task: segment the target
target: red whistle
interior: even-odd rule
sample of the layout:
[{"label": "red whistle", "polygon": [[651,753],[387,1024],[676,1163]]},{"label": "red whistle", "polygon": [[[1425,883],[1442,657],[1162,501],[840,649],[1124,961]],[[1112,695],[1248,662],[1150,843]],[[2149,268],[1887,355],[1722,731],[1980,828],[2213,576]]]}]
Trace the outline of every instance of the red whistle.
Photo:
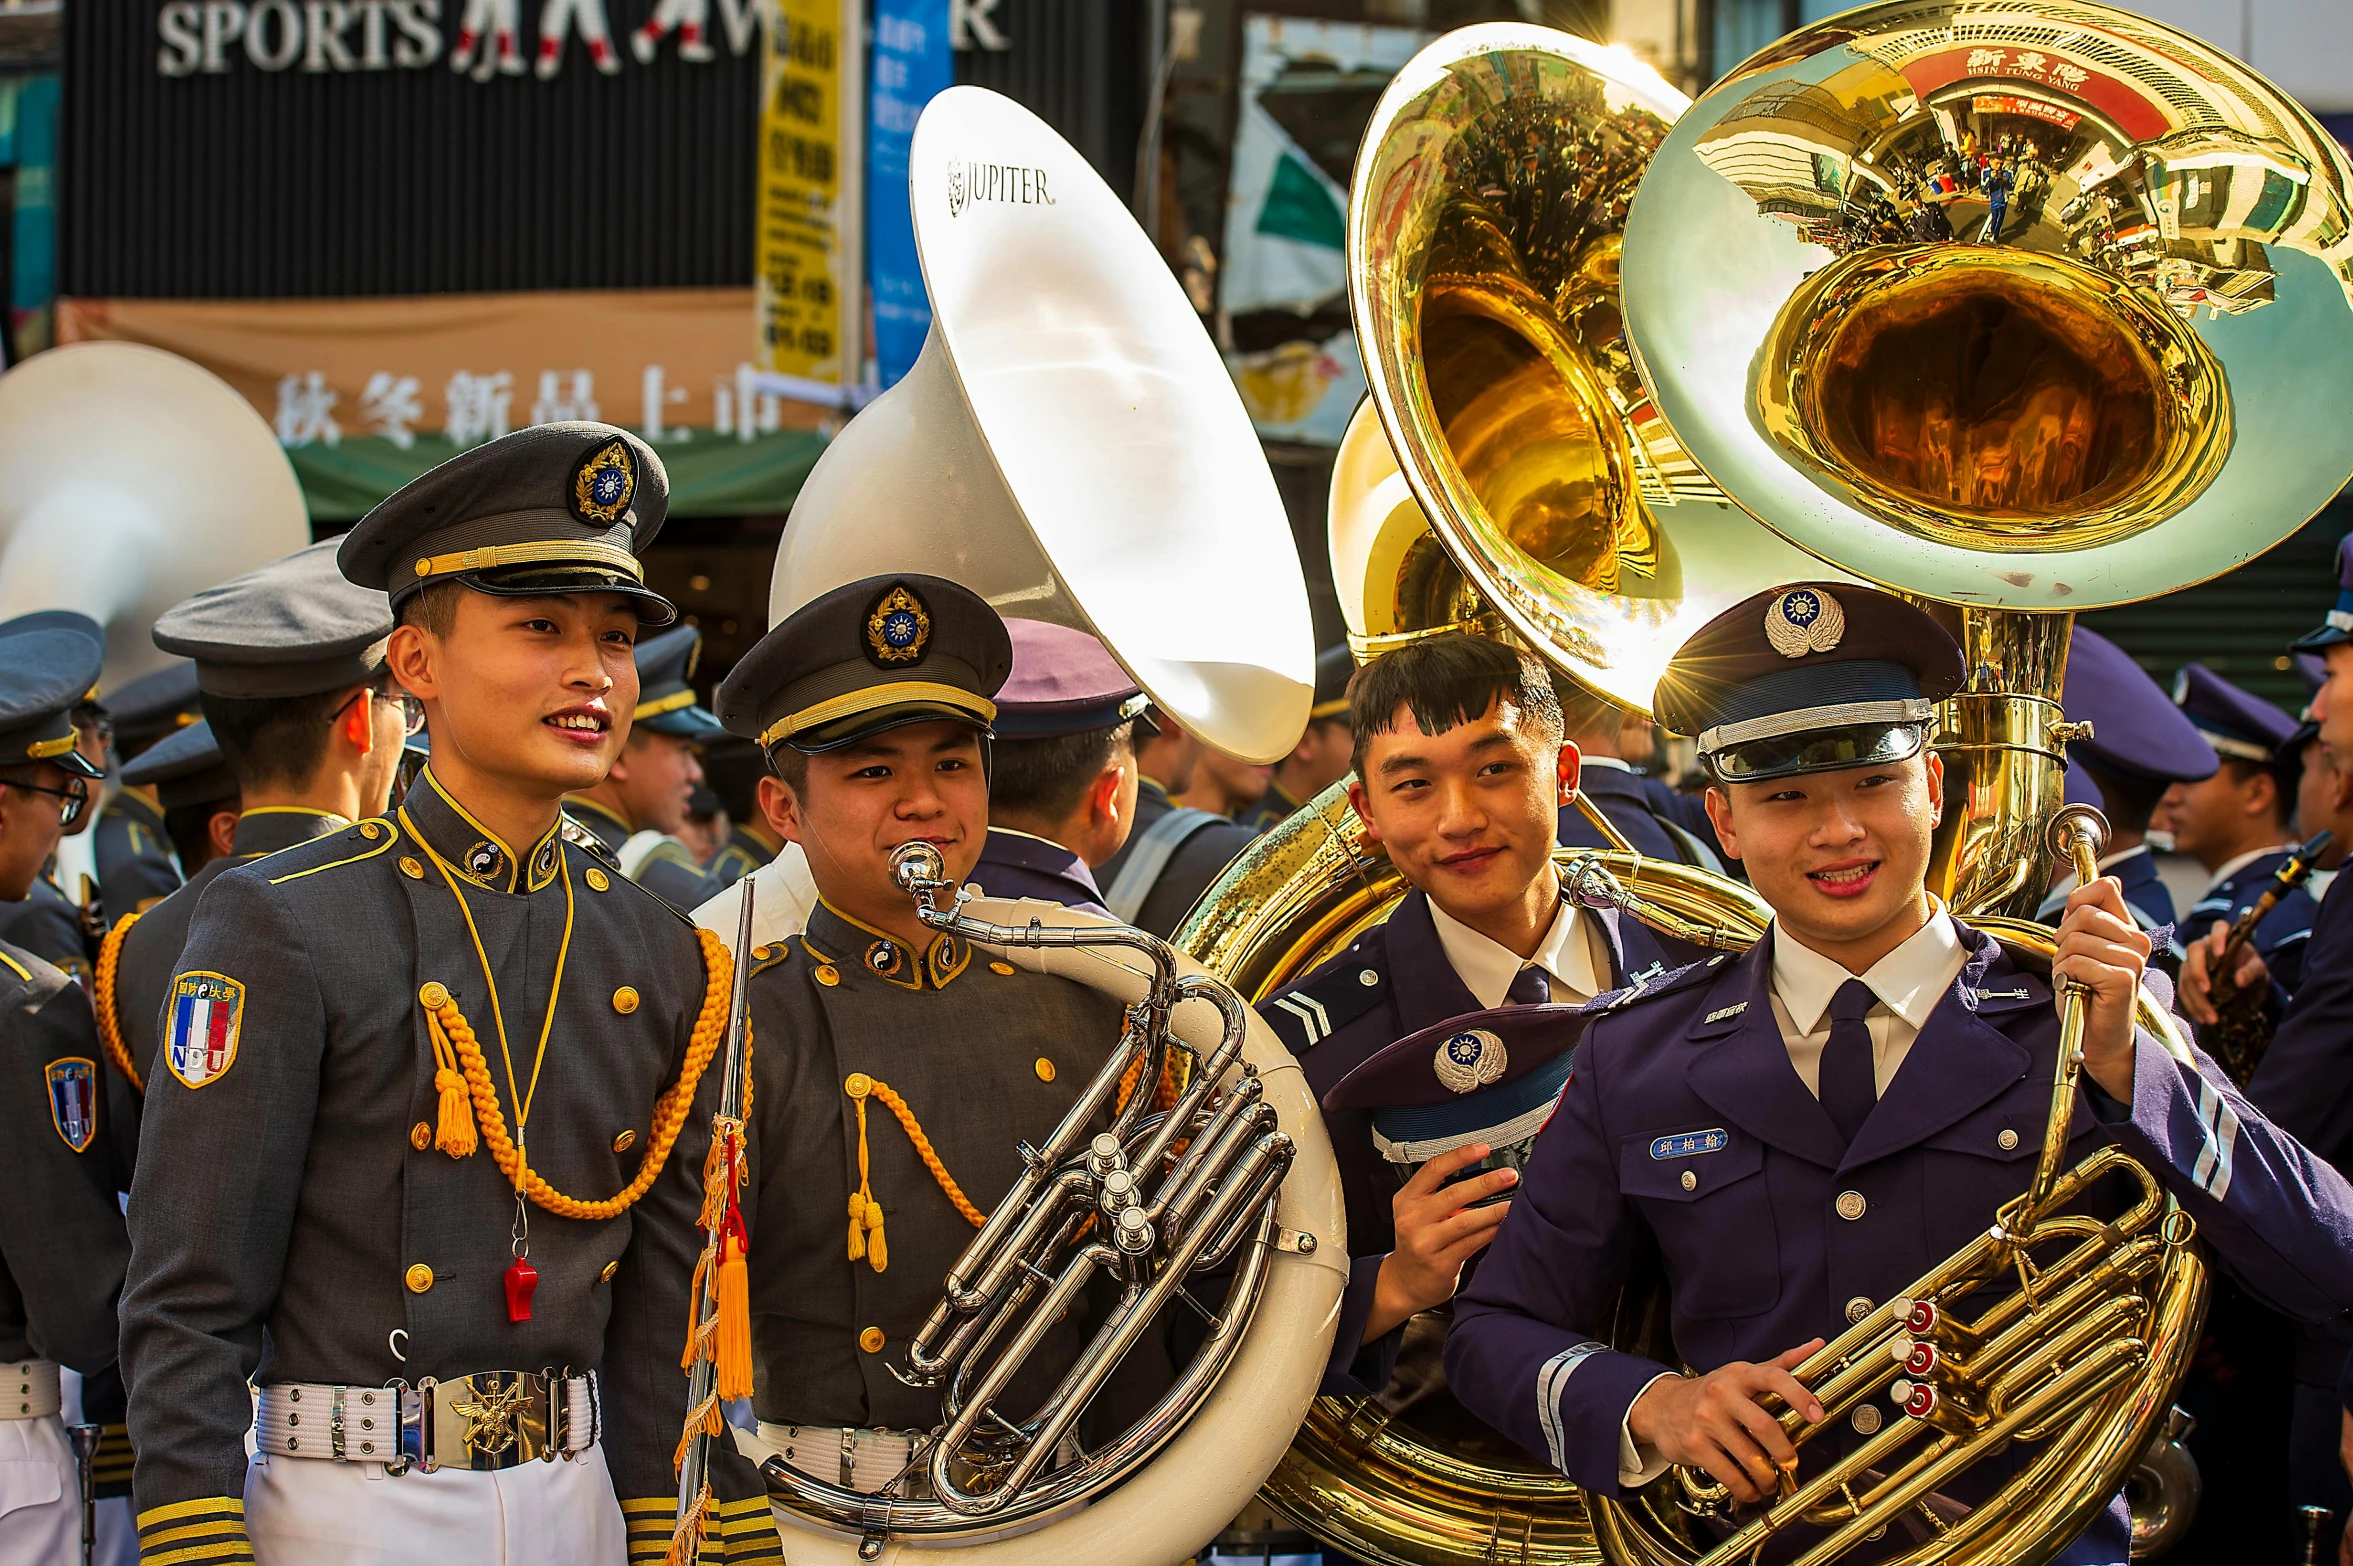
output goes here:
[{"label": "red whistle", "polygon": [[525,1259],[517,1258],[503,1274],[504,1289],[510,1322],[517,1323],[531,1320],[532,1301],[539,1279],[538,1271]]}]

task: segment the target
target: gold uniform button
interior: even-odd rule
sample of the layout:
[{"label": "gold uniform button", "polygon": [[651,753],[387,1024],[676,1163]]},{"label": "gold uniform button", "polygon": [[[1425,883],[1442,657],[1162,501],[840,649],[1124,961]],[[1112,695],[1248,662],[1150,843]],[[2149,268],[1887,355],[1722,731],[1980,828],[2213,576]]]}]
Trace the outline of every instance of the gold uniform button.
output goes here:
[{"label": "gold uniform button", "polygon": [[1851,1417],[1852,1426],[1856,1433],[1867,1437],[1876,1434],[1881,1427],[1882,1417],[1880,1409],[1874,1403],[1864,1403],[1855,1408]]},{"label": "gold uniform button", "polygon": [[755,961],[767,961],[775,949],[769,945],[761,945],[755,947],[752,954]]},{"label": "gold uniform button", "polygon": [[586,871],[585,880],[591,889],[598,892],[603,892],[609,889],[610,879],[601,868],[592,867]]},{"label": "gold uniform button", "polygon": [[625,1129],[614,1138],[611,1145],[613,1150],[617,1153],[625,1152],[636,1143],[636,1132],[632,1129]]},{"label": "gold uniform button", "polygon": [[859,1338],[860,1348],[870,1354],[879,1353],[885,1345],[886,1336],[881,1328],[870,1326],[862,1331]]},{"label": "gold uniform button", "polygon": [[382,829],[372,820],[361,823],[359,827],[360,834],[367,840],[373,841],[382,835]]},{"label": "gold uniform button", "polygon": [[1698,1184],[1698,1177],[1694,1171],[1686,1170],[1681,1174],[1680,1182],[1683,1189],[1688,1192],[1695,1190]]},{"label": "gold uniform button", "polygon": [[617,1259],[607,1263],[601,1270],[599,1276],[599,1282],[609,1282],[617,1274],[619,1263]]},{"label": "gold uniform button", "polygon": [[2015,1150],[2019,1144],[2019,1137],[2017,1131],[2006,1128],[1998,1133],[1996,1140],[1999,1149],[2006,1152]]},{"label": "gold uniform button", "polygon": [[1847,1301],[1844,1308],[1845,1317],[1850,1325],[1858,1324],[1876,1308],[1875,1303],[1867,1297],[1857,1296]]},{"label": "gold uniform button", "polygon": [[427,1264],[417,1263],[408,1268],[404,1276],[405,1285],[411,1293],[421,1294],[430,1290],[435,1281],[432,1269]]},{"label": "gold uniform button", "polygon": [[840,981],[840,972],[829,964],[820,964],[813,970],[813,976],[819,984],[829,987],[837,986]]},{"label": "gold uniform button", "polygon": [[421,880],[423,876],[423,868],[420,862],[412,856],[403,856],[398,862],[398,867],[402,873],[412,879]]},{"label": "gold uniform button", "polygon": [[640,1007],[640,994],[632,987],[624,985],[615,990],[612,997],[612,1003],[616,1012],[622,1015],[631,1015]]},{"label": "gold uniform button", "polygon": [[868,1074],[861,1072],[853,1072],[845,1079],[845,1092],[852,1098],[861,1099],[867,1097],[873,1090],[873,1080]]},{"label": "gold uniform button", "polygon": [[991,971],[1002,976],[1012,976],[1016,971],[1013,965],[1002,961],[992,961],[989,965]]},{"label": "gold uniform button", "polygon": [[439,981],[428,981],[419,989],[419,1002],[428,1010],[436,1011],[450,1004],[451,996],[445,985]]},{"label": "gold uniform button", "polygon": [[1038,1057],[1035,1062],[1034,1069],[1039,1081],[1046,1083],[1054,1082],[1056,1075],[1056,1069],[1053,1062],[1045,1057]]},{"label": "gold uniform button", "polygon": [[1849,1190],[1840,1193],[1835,1200],[1835,1210],[1841,1218],[1850,1221],[1859,1220],[1867,1210],[1867,1201],[1859,1191]]},{"label": "gold uniform button", "polygon": [[421,1152],[430,1149],[434,1138],[434,1128],[429,1122],[419,1121],[412,1129],[409,1139],[414,1149]]}]

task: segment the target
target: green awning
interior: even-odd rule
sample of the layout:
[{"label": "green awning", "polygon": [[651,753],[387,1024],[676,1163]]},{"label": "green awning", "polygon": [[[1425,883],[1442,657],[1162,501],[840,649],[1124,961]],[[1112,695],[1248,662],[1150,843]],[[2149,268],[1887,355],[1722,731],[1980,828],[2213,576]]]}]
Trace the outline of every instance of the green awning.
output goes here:
[{"label": "green awning", "polygon": [[[787,512],[827,439],[816,431],[790,430],[757,435],[749,441],[698,430],[685,440],[665,440],[655,446],[671,479],[670,516],[727,516]],[[314,524],[353,522],[402,485],[457,453],[458,448],[441,435],[425,434],[405,448],[382,436],[345,436],[333,445],[315,443],[289,449],[286,453],[298,477]]]}]

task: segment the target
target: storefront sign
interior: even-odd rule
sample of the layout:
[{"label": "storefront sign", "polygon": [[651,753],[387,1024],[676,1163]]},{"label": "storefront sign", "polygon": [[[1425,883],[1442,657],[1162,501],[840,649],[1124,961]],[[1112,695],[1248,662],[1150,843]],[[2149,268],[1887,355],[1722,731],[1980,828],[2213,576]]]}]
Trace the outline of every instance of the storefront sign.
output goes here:
[{"label": "storefront sign", "polygon": [[2000,115],[2030,118],[2064,129],[2072,129],[2080,122],[2081,116],[2044,101],[2005,94],[2001,95],[1978,95],[1971,99],[1971,112],[1980,115]]},{"label": "storefront sign", "polygon": [[857,178],[864,114],[858,96],[844,87],[862,81],[860,0],[764,0],[768,10],[759,153],[758,208],[755,225],[755,363],[770,391],[818,402],[850,402],[861,379],[860,221]]},{"label": "storefront sign", "polygon": [[482,83],[503,75],[550,79],[561,72],[568,44],[576,37],[598,71],[619,74],[627,55],[643,66],[655,61],[665,39],[675,38],[678,59],[690,64],[710,63],[719,47],[738,57],[752,47],[759,26],[758,0],[659,0],[622,49],[610,34],[605,0],[540,0],[534,32],[525,32],[521,0],[171,0],[157,11],[155,70],[165,78],[227,74],[233,71],[344,73],[424,69],[444,62],[444,5],[458,28],[446,51],[447,67]]},{"label": "storefront sign", "polygon": [[916,122],[928,101],[954,83],[949,0],[875,0],[874,44],[866,187],[868,248],[877,384],[881,389],[896,384],[912,366],[928,332],[931,316],[915,245],[908,189],[910,144]]}]

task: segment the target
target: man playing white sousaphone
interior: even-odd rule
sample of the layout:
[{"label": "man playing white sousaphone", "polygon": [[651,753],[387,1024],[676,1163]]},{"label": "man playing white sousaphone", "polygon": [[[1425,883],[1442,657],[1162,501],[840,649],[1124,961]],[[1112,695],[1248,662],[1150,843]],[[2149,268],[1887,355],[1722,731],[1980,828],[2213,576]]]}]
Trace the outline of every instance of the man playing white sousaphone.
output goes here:
[{"label": "man playing white sousaphone", "polygon": [[[1927,742],[1934,703],[1962,682],[1960,650],[1929,616],[1888,595],[1848,585],[1804,584],[1760,594],[1723,613],[1683,646],[1662,677],[1653,708],[1672,729],[1698,735],[1711,821],[1777,915],[1767,935],[1737,961],[1720,957],[1585,1009],[1571,1080],[1531,1156],[1510,1214],[1460,1300],[1445,1359],[1451,1386],[1464,1404],[1598,1497],[1619,1498],[1681,1464],[1729,1488],[1735,1525],[1900,1419],[1935,1416],[1940,1372],[1835,1410],[1836,1423],[1792,1444],[1833,1411],[1792,1373],[1817,1347],[1876,1315],[1943,1259],[1978,1239],[2033,1178],[2050,1110],[2061,1027],[2052,981],[2089,992],[2068,1165],[2102,1143],[2120,1147],[2182,1205],[2214,1260],[2252,1293],[2293,1317],[2318,1320],[2353,1307],[2353,1188],[2258,1114],[2205,1055],[2181,1059],[2134,1023],[2134,1004],[2150,949],[2110,877],[2071,893],[2049,970],[1959,922],[1923,887],[1944,774]],[[1644,1243],[1656,1243],[1672,1298],[1673,1356],[1690,1369],[1606,1346],[1614,1299]],[[2023,1442],[1939,1485],[1921,1504],[1952,1522],[2032,1455]],[[2083,1565],[2127,1561],[2128,1520],[2120,1495],[2056,1556]],[[1914,1505],[1851,1559],[1910,1550],[1927,1529]],[[2082,1206],[2111,1212],[2113,1179],[2086,1192]],[[1770,1393],[1801,1421],[1785,1427],[1758,1400]]]}]

